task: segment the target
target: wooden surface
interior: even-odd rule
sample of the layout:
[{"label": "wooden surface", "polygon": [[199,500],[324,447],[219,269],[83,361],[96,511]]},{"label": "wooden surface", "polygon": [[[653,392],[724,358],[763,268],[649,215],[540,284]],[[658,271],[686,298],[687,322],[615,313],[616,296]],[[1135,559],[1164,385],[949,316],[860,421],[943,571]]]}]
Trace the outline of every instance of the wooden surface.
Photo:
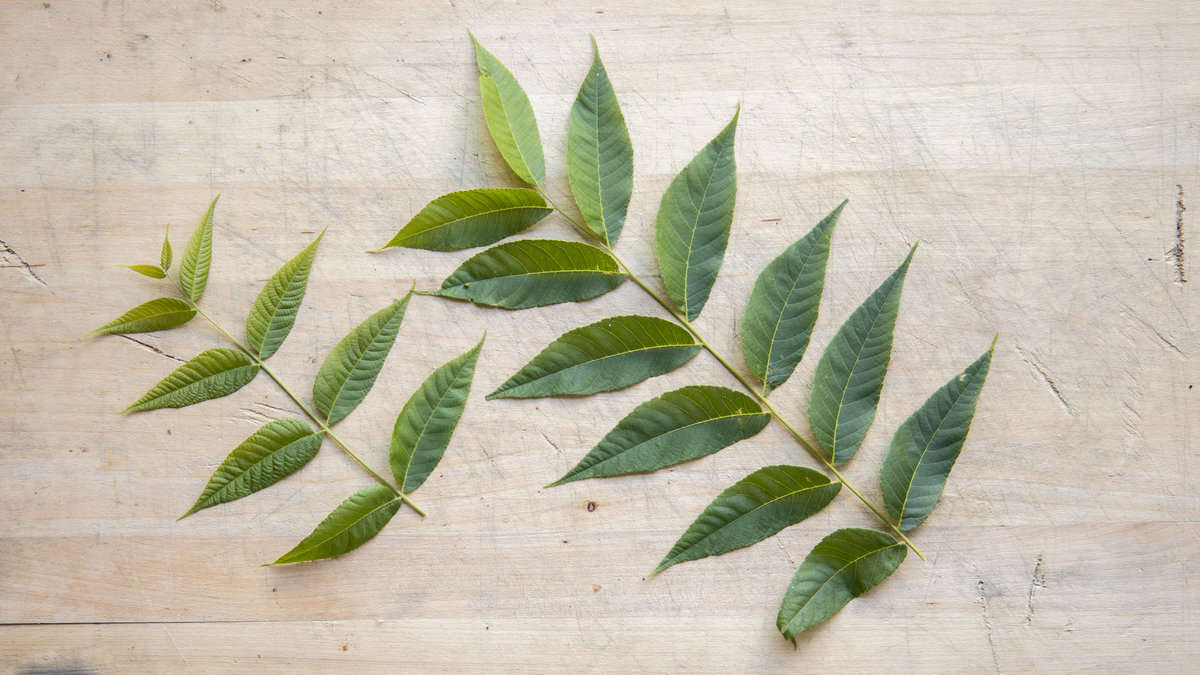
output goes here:
[{"label": "wooden surface", "polygon": [[[1185,672],[1200,658],[1198,570],[1196,300],[1189,203],[1200,203],[1200,26],[1187,2],[1034,3],[692,3],[675,10],[640,1],[475,6],[468,2],[37,2],[0,3],[0,401],[0,665],[13,672],[378,671],[794,672],[815,667],[884,672]],[[510,313],[417,297],[377,387],[340,433],[383,471],[392,420],[409,393],[432,369],[489,333],[467,411],[441,467],[417,495],[429,518],[402,511],[375,541],[337,561],[283,568],[259,567],[289,548],[345,496],[370,482],[330,444],[308,468],[265,493],[175,523],[221,458],[262,422],[296,412],[265,377],[233,396],[183,410],[113,415],[172,368],[222,337],[199,322],[161,334],[81,339],[84,332],[161,291],[118,265],[154,261],[165,223],[179,252],[211,196],[220,192],[212,279],[202,305],[236,334],[259,288],[279,264],[328,226],[296,330],[271,363],[304,394],[324,354],[355,322],[411,287],[432,288],[471,253],[400,251],[367,256],[429,199],[448,190],[515,183],[488,139],[479,104],[468,27],[518,74],[539,115],[553,194],[565,199],[565,117],[590,60],[587,33],[595,33],[627,117],[636,153],[635,195],[619,252],[656,285],[652,229],[659,198],[671,178],[741,104],[738,207],[723,273],[697,326],[740,367],[740,311],[760,268],[846,196],[851,200],[835,235],[824,303],[809,357],[772,401],[802,426],[815,357],[853,307],[921,240],[904,295],[893,360],[875,426],[847,477],[878,501],[877,469],[893,430],[927,395],[1001,335],[977,420],[937,512],[913,535],[929,561],[911,557],[892,578],[791,647],[773,627],[779,601],[796,564],[832,528],[878,525],[848,494],[807,523],[737,553],[680,566],[648,582],[644,576],[714,494],[762,464],[811,462],[776,425],[725,452],[656,474],[546,488],[639,401],[688,383],[735,384],[704,354],[678,373],[590,399],[485,402],[483,397],[561,331],[616,313],[658,313],[632,283],[593,302]],[[551,217],[529,234],[571,237],[564,222]]]}]

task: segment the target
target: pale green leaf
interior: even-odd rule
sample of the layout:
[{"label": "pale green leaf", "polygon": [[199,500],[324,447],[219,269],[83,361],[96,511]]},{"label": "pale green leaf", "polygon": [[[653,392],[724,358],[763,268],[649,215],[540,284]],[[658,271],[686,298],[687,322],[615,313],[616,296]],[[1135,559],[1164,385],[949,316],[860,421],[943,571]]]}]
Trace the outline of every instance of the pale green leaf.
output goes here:
[{"label": "pale green leaf", "polygon": [[528,97],[512,73],[472,35],[479,73],[479,82],[485,119],[489,131],[501,154],[517,176],[527,183],[540,186],[545,182],[545,170],[542,146],[534,112]]},{"label": "pale green leaf", "polygon": [[157,265],[141,264],[137,264],[133,265],[126,265],[127,268],[144,276],[156,279],[163,279],[166,275],[164,270]]},{"label": "pale green leaf", "polygon": [[390,464],[397,483],[405,494],[416,490],[428,477],[442,458],[465,407],[473,378],[476,362],[483,344],[483,338],[475,347],[440,367],[432,373],[406,403],[395,421],[390,450]]},{"label": "pale green leaf", "polygon": [[410,298],[410,294],[370,316],[343,338],[328,355],[319,370],[314,383],[313,396],[317,409],[327,417],[327,423],[332,426],[350,413],[369,393],[393,345]]},{"label": "pale green leaf", "polygon": [[654,570],[656,574],[675,564],[721,554],[753,544],[805,519],[823,509],[839,492],[842,483],[832,483],[825,475],[808,468],[784,465],[762,467],[727,489],[708,505]]},{"label": "pale green leaf", "polygon": [[881,470],[881,485],[883,497],[889,513],[902,530],[909,530],[921,524],[931,513],[942,493],[949,474],[959,455],[974,416],[977,402],[989,369],[994,347],[994,341],[992,347],[961,373],[953,378],[936,392],[900,426],[893,438]]},{"label": "pale green leaf", "polygon": [[549,240],[526,239],[502,244],[486,250],[467,260],[444,281],[437,295],[471,301],[480,304],[511,309],[520,309],[564,302],[580,301],[603,294],[619,286],[626,278],[612,257],[600,249],[584,243]]},{"label": "pale green leaf", "polygon": [[796,636],[830,618],[851,600],[863,594],[890,576],[906,558],[907,548],[886,533],[867,529],[848,528],[838,530],[823,539],[805,559],[793,577],[784,596],[777,619],[777,627],[785,637],[795,643]]},{"label": "pale green leaf", "polygon": [[180,284],[185,294],[194,302],[198,302],[202,296],[207,283],[211,261],[213,232],[213,214],[219,195],[212,200],[204,217],[190,238],[181,262],[179,277]]},{"label": "pale green leaf", "polygon": [[316,239],[277,271],[258,295],[247,318],[246,333],[250,347],[263,359],[267,359],[276,352],[290,332],[305,294],[309,273],[324,231]]},{"label": "pale green leaf", "polygon": [[752,373],[763,382],[764,394],[783,384],[791,375],[805,353],[818,314],[832,234],[838,217],[847,202],[843,202],[811,231],[767,265],[757,279],[745,310],[742,326],[742,343],[744,355]]},{"label": "pale green leaf", "polygon": [[171,246],[169,242],[169,226],[164,233],[164,237],[160,253],[160,267],[164,272],[168,270],[172,264],[173,254]]},{"label": "pale green leaf", "polygon": [[340,556],[357,548],[371,539],[390,521],[402,504],[402,499],[386,486],[375,485],[360,490],[345,500],[304,539],[292,549],[271,564],[275,565],[317,560]]},{"label": "pale green leaf", "polygon": [[894,324],[898,313],[904,279],[916,248],[915,244],[902,265],[860,305],[842,326],[826,349],[816,368],[809,408],[810,424],[817,441],[835,465],[840,465],[852,458],[859,448],[873,421],[891,356]]},{"label": "pale green leaf", "polygon": [[721,266],[730,234],[736,194],[736,171],[734,151],[735,133],[738,117],[736,112],[733,119],[675,178],[664,194],[656,220],[656,251],[663,282],[671,299],[689,321],[697,317],[706,303]]},{"label": "pale green leaf", "polygon": [[525,398],[567,395],[583,395],[619,389],[670,371],[689,361],[700,349],[688,332],[673,322],[651,317],[631,315],[613,317],[569,331],[555,340],[487,398]]},{"label": "pale green leaf", "polygon": [[171,297],[161,297],[142,304],[129,310],[120,316],[94,330],[90,334],[114,334],[150,332],[172,328],[185,324],[196,315],[196,309],[182,299]]},{"label": "pale green leaf", "polygon": [[306,422],[295,418],[271,421],[256,431],[233,450],[215,471],[195,504],[180,519],[204,509],[244,497],[270,486],[300,469],[317,454],[323,439],[322,433],[314,431]]},{"label": "pale green leaf", "polygon": [[207,350],[181,365],[123,412],[127,413],[168,407],[177,408],[232,394],[254,379],[261,367],[242,351],[231,348],[216,348]]},{"label": "pale green leaf", "polygon": [[651,471],[708,455],[739,441],[754,436],[767,425],[770,418],[753,399],[739,392],[716,386],[690,386],[669,392],[640,405],[624,418],[574,467],[551,486],[582,479]]},{"label": "pale green leaf", "polygon": [[525,230],[552,212],[541,195],[527,188],[490,188],[452,192],[434,199],[410,220],[383,248],[400,247],[445,251],[488,245],[514,234]]},{"label": "pale green leaf", "polygon": [[569,118],[567,144],[567,165],[570,188],[587,226],[609,245],[615,245],[624,224],[633,186],[633,149],[624,117],[593,38],[592,43],[594,56],[592,66],[580,88]]}]

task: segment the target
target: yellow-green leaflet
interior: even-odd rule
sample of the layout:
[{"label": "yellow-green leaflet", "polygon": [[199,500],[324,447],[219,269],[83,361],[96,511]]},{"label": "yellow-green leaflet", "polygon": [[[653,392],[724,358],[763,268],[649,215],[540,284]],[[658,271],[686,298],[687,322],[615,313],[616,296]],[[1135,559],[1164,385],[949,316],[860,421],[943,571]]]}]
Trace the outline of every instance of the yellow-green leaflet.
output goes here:
[{"label": "yellow-green leaflet", "polygon": [[411,293],[367,318],[341,340],[325,359],[315,379],[313,390],[313,398],[318,410],[327,417],[327,424],[333,425],[350,413],[365,397],[372,387],[394,342],[411,296]]},{"label": "yellow-green leaflet", "polygon": [[196,315],[196,309],[184,300],[172,297],[163,297],[149,301],[131,309],[109,322],[93,330],[90,334],[113,334],[150,332],[172,328],[185,324]]},{"label": "yellow-green leaflet", "polygon": [[144,276],[156,279],[163,279],[166,275],[165,271],[157,265],[139,264],[127,265],[127,268]]},{"label": "yellow-green leaflet", "polygon": [[219,195],[212,200],[204,217],[190,238],[182,258],[179,275],[179,282],[185,294],[194,302],[198,302],[202,296],[207,283],[212,253],[213,225],[213,214]]},{"label": "yellow-green leaflet", "polygon": [[517,176],[527,183],[538,186],[545,182],[545,169],[542,146],[534,112],[527,95],[511,72],[492,54],[479,43],[472,33],[479,73],[479,83],[486,123],[490,133],[501,154]]},{"label": "yellow-green leaflet", "polygon": [[273,565],[301,562],[336,557],[353,550],[370,540],[391,520],[402,504],[401,498],[386,486],[374,485],[356,492],[344,501],[304,539],[291,550],[273,562]]},{"label": "yellow-green leaflet", "polygon": [[280,268],[272,277],[256,298],[246,322],[246,332],[249,345],[264,361],[276,352],[291,331],[306,290],[308,276],[320,242],[324,235],[324,230],[314,241]]},{"label": "yellow-green leaflet", "polygon": [[160,267],[165,272],[169,270],[172,263],[173,252],[169,240],[169,227],[164,232],[164,237],[160,253]]},{"label": "yellow-green leaflet", "polygon": [[231,348],[216,348],[207,350],[181,365],[123,412],[135,412],[168,407],[177,408],[228,395],[236,391],[254,379],[261,367],[240,350]]},{"label": "yellow-green leaflet", "polygon": [[525,230],[552,212],[543,197],[535,191],[525,188],[496,188],[458,191],[443,195],[433,200],[412,218],[383,248],[400,247],[445,251],[484,246]]}]

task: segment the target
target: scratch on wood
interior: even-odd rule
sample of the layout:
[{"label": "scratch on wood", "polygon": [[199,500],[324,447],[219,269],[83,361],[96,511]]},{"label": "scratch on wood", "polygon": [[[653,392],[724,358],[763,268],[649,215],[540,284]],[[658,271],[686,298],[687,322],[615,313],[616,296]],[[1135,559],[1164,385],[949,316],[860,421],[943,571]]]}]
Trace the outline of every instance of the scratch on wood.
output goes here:
[{"label": "scratch on wood", "polygon": [[1181,184],[1177,184],[1175,221],[1175,246],[1167,253],[1174,258],[1178,283],[1187,283],[1185,265],[1185,246],[1183,213],[1187,210],[1184,200],[1184,191]]},{"label": "scratch on wood", "polygon": [[557,451],[561,453],[561,449],[559,447],[548,435],[541,431],[541,434],[545,441],[550,445]]},{"label": "scratch on wood", "polygon": [[993,630],[990,618],[990,614],[985,583],[981,578],[977,583],[977,599],[981,607],[983,621],[985,628],[988,645],[996,672],[1000,672],[998,658],[992,635]]},{"label": "scratch on wood", "polygon": [[1045,588],[1045,575],[1042,571],[1044,556],[1040,554],[1036,557],[1034,569],[1032,573],[1027,595],[1027,609],[1024,623],[1027,625],[1031,624],[1034,611],[1034,598],[1036,589]]},{"label": "scratch on wood", "polygon": [[4,241],[0,239],[0,254],[13,256],[18,264],[14,267],[24,268],[26,275],[44,287],[49,285],[34,271],[33,266],[28,263],[22,256],[13,249]]},{"label": "scratch on wood", "polygon": [[1040,362],[1035,356],[1026,352],[1017,345],[1016,349],[1021,356],[1022,360],[1033,369],[1036,374],[1039,375],[1062,406],[1073,417],[1078,415],[1077,411],[1065,398],[1057,384]]},{"label": "scratch on wood", "polygon": [[150,344],[123,334],[118,334],[119,337],[134,343],[154,353],[174,360],[181,363],[185,363],[185,360],[164,351]]}]

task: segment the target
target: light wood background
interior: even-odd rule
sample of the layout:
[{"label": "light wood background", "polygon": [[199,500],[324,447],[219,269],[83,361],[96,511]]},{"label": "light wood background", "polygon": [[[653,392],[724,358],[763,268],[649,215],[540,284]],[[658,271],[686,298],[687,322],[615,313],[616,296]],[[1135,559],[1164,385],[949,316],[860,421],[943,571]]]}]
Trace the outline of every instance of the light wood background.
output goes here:
[{"label": "light wood background", "polygon": [[[1187,1],[1042,3],[948,2],[686,3],[675,9],[635,0],[478,6],[469,2],[20,2],[0,3],[0,639],[0,664],[12,672],[379,671],[714,671],[1063,672],[1185,672],[1198,661],[1198,568],[1196,271],[1188,237],[1200,195],[1200,25]],[[185,359],[223,340],[201,322],[160,334],[82,339],[85,332],[163,290],[118,265],[154,261],[166,223],[178,250],[217,192],[215,260],[204,306],[237,335],[255,294],[278,265],[329,226],[296,330],[271,363],[304,395],[325,352],[360,319],[409,289],[433,287],[472,252],[369,254],[433,196],[455,189],[515,184],[483,126],[468,27],[523,81],[539,117],[553,194],[568,199],[563,152],[568,109],[590,62],[589,32],[596,36],[627,117],[636,152],[636,188],[620,252],[654,283],[653,216],[667,182],[743,103],[738,139],[739,201],[724,271],[697,326],[740,367],[740,312],[759,269],[846,196],[852,199],[836,231],[824,302],[808,359],[772,400],[802,426],[813,364],[838,325],[919,239],[923,242],[907,281],[891,369],[874,429],[847,476],[878,501],[877,470],[891,434],[917,404],[1001,336],[973,430],[937,512],[913,535],[929,561],[911,557],[891,579],[791,646],[775,632],[774,617],[791,574],[812,546],[835,527],[878,525],[848,494],[811,520],[751,548],[644,577],[704,505],[734,480],[767,463],[813,464],[777,426],[722,453],[663,472],[545,489],[638,402],[687,383],[735,384],[706,354],[674,374],[591,399],[485,402],[483,397],[560,332],[617,313],[659,313],[631,283],[595,302],[510,313],[416,297],[379,383],[340,433],[382,471],[393,417],[416,385],[435,367],[489,333],[466,414],[441,467],[417,495],[429,518],[402,511],[374,542],[335,562],[261,568],[304,536],[336,503],[370,481],[330,444],[305,470],[266,492],[176,523],[223,455],[266,420],[297,414],[264,376],[233,396],[194,407],[122,417],[113,414]],[[529,236],[571,237],[563,221],[550,217]]]}]

